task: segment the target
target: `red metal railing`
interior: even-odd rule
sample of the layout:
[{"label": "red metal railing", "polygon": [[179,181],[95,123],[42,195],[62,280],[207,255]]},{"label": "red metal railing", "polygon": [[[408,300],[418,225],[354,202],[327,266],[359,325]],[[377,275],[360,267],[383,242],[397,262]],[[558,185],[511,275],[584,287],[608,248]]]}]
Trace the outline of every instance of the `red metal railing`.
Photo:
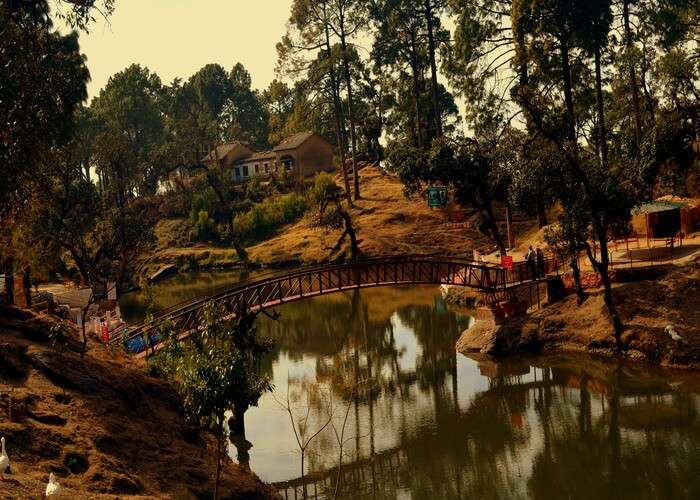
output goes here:
[{"label": "red metal railing", "polygon": [[524,262],[514,263],[513,270],[507,270],[497,265],[457,258],[445,258],[429,256],[398,256],[299,268],[289,272],[259,279],[233,287],[205,297],[200,297],[162,311],[151,321],[133,330],[126,335],[112,339],[112,343],[123,343],[126,349],[133,352],[140,352],[158,343],[158,325],[167,320],[183,338],[200,329],[204,305],[212,303],[221,305],[232,317],[243,314],[314,296],[350,289],[393,285],[416,284],[449,284],[474,288],[485,294],[495,296],[511,287],[527,282],[536,281],[556,268],[556,260],[548,259],[543,266],[533,272]]}]

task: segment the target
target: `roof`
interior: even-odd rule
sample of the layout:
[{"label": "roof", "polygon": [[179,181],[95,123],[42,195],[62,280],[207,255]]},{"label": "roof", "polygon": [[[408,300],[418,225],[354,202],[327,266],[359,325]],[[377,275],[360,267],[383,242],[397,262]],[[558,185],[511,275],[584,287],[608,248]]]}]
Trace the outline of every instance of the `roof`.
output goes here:
[{"label": "roof", "polygon": [[[216,148],[216,152],[219,160],[223,159],[227,155],[237,146],[241,145],[251,149],[249,145],[239,141],[234,141],[236,142],[232,142],[219,145]],[[202,159],[203,162],[210,161],[215,159],[214,149]]]},{"label": "roof", "polygon": [[646,203],[642,205],[635,207],[632,211],[633,215],[648,214],[674,210],[679,209],[686,206],[688,204],[685,202],[671,201],[663,201],[657,200],[657,201]]},{"label": "roof", "polygon": [[302,132],[293,135],[286,138],[279,144],[274,148],[274,151],[278,151],[294,149],[298,148],[300,146],[315,134],[311,132]]},{"label": "roof", "polygon": [[276,160],[276,156],[274,151],[266,151],[264,152],[257,152],[248,156],[241,158],[235,162],[236,164],[245,163],[252,161]]}]

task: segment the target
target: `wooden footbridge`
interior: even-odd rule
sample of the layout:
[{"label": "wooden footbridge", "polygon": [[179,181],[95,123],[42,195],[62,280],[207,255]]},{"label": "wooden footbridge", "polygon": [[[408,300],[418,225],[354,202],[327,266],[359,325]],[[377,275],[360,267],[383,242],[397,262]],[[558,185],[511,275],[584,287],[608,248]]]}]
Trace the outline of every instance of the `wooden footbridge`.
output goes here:
[{"label": "wooden footbridge", "polygon": [[[395,285],[444,284],[469,287],[477,290],[488,300],[495,301],[509,291],[524,284],[537,282],[540,278],[522,262],[514,263],[513,269],[505,269],[494,264],[449,257],[417,256],[397,256],[306,267],[241,284],[219,292],[182,303],[162,311],[151,321],[136,328],[124,335],[118,335],[110,340],[115,344],[123,344],[127,350],[133,353],[141,353],[158,345],[159,340],[158,329],[167,320],[183,339],[198,331],[202,322],[204,307],[212,303],[223,307],[233,317],[312,297],[353,289]],[[556,268],[556,261],[550,259],[545,262],[545,268],[540,270],[540,277]]]}]

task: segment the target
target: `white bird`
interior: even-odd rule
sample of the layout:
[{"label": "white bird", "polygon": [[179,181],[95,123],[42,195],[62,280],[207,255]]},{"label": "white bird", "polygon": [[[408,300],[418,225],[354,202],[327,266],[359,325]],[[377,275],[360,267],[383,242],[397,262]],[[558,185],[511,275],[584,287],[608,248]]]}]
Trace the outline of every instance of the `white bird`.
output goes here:
[{"label": "white bird", "polygon": [[60,492],[60,485],[55,478],[54,473],[50,473],[49,477],[49,481],[46,487],[45,493],[47,498],[53,496],[57,496]]},{"label": "white bird", "polygon": [[6,452],[5,445],[5,439],[3,436],[0,440],[1,445],[0,462],[0,476],[4,481],[4,475],[10,465],[10,461],[9,457]]},{"label": "white bird", "polygon": [[683,341],[683,337],[678,334],[673,325],[667,325],[664,330],[672,339],[673,340],[677,342],[682,341]]}]

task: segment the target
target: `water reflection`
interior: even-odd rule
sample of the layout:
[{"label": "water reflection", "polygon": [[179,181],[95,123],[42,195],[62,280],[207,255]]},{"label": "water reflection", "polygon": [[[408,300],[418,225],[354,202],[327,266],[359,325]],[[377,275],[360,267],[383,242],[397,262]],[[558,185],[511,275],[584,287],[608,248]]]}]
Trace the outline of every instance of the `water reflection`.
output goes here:
[{"label": "water reflection", "polygon": [[[274,381],[277,398],[289,396],[298,421],[308,412],[306,431],[311,434],[328,420],[328,399],[308,396],[310,388],[332,397],[334,426],[329,426],[308,445],[304,482],[308,497],[449,499],[560,498],[700,498],[700,425],[696,416],[699,395],[640,368],[612,365],[587,358],[551,357],[501,363],[454,354],[456,336],[471,322],[468,315],[446,307],[435,288],[381,288],[333,295],[283,306],[279,323],[261,319],[260,332],[275,339],[277,347],[264,366]],[[265,480],[278,483],[282,497],[303,497],[299,453],[288,415],[270,394],[246,414],[247,438],[252,447],[244,452],[252,470]],[[342,455],[337,434],[345,422]]]},{"label": "water reflection", "polygon": [[[268,275],[271,271],[237,269],[228,271],[205,271],[180,274],[152,285],[155,301],[155,310],[159,311],[199,296],[211,294],[221,288],[234,286],[242,282],[253,279],[264,274]],[[146,317],[146,300],[143,291],[138,290],[121,295],[119,299],[120,310],[125,321],[130,324],[140,324]]]}]

